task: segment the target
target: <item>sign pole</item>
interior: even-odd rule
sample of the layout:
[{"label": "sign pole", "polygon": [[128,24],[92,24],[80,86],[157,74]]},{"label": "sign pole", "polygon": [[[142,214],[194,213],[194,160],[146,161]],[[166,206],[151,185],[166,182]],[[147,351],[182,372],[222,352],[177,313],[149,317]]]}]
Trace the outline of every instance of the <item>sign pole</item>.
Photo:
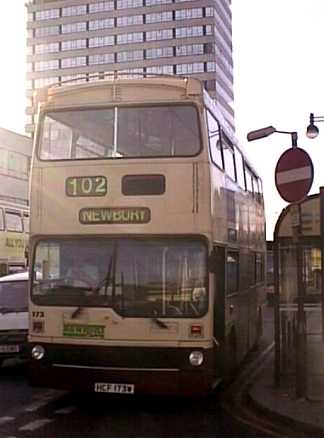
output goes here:
[{"label": "sign pole", "polygon": [[321,329],[322,341],[324,341],[324,187],[320,187],[320,233],[321,255]]},{"label": "sign pole", "polygon": [[304,309],[305,289],[304,277],[303,260],[303,248],[301,239],[302,235],[302,225],[301,204],[299,201],[296,206],[297,208],[297,213],[298,221],[296,237],[296,259],[297,281],[297,298],[298,302],[297,317],[297,334],[296,365],[296,398],[306,398],[307,379],[306,334],[306,322]]}]

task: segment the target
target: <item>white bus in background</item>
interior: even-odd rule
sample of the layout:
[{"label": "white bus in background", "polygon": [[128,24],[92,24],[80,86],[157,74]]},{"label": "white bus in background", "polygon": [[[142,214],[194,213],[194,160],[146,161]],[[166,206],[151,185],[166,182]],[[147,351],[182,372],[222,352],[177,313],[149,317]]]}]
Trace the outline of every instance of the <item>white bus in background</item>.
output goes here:
[{"label": "white bus in background", "polygon": [[22,271],[26,269],[28,262],[28,248],[29,226],[29,209],[27,206],[11,202],[8,202],[0,199],[0,276]]}]

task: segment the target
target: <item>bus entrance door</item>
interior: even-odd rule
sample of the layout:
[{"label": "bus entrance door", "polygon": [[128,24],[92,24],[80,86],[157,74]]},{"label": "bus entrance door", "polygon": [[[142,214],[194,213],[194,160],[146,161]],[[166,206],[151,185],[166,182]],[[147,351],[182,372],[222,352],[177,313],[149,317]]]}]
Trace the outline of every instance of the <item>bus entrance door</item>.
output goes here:
[{"label": "bus entrance door", "polygon": [[210,269],[214,274],[213,291],[214,289],[214,315],[213,322],[214,350],[214,355],[215,365],[214,369],[216,378],[219,378],[224,375],[225,369],[224,356],[225,358],[225,258],[226,250],[224,246],[214,246]]}]

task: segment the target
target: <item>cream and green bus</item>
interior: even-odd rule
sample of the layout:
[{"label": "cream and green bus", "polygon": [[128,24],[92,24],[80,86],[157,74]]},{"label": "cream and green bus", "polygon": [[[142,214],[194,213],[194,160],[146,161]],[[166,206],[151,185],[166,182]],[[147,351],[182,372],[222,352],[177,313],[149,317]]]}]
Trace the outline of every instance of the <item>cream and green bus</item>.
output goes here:
[{"label": "cream and green bus", "polygon": [[39,114],[32,162],[30,251],[31,264],[29,345],[31,358],[29,375],[32,385],[106,393],[184,395],[206,394],[234,370],[257,341],[262,329],[262,307],[264,300],[264,276],[265,238],[264,211],[261,181],[235,140],[232,131],[214,102],[196,79],[164,76],[131,78],[115,76],[107,79],[49,87],[39,97]]},{"label": "cream and green bus", "polygon": [[20,204],[4,200],[0,200],[0,276],[6,275],[26,270],[28,261],[28,247],[29,225],[29,209],[27,205]]}]

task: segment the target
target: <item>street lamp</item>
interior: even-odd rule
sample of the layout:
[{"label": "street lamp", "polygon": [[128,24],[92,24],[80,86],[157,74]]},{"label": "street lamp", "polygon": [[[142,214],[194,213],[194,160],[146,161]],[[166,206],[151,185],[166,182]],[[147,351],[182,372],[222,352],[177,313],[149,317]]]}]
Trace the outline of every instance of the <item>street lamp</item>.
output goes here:
[{"label": "street lamp", "polygon": [[319,133],[319,128],[313,123],[316,122],[323,122],[324,120],[324,116],[314,116],[314,114],[312,113],[310,113],[310,122],[308,126],[307,127],[306,134],[308,138],[312,139],[317,137]]},{"label": "street lamp", "polygon": [[[303,251],[301,239],[302,232],[301,223],[301,204],[299,200],[295,204],[297,208],[298,219],[294,228],[294,234],[296,249],[296,270],[297,292],[297,313],[296,346],[296,393],[297,397],[305,397],[306,391],[306,342],[305,340],[306,326],[304,307],[305,291],[303,275]],[[274,239],[274,279],[275,287],[274,304],[275,344],[275,360],[274,373],[275,383],[278,385],[280,381],[281,356],[280,309],[279,274],[279,246],[277,233],[275,230]],[[302,150],[297,147],[297,132],[278,131],[273,126],[269,126],[247,133],[247,141],[254,141],[266,137],[276,132],[291,135],[292,147],[290,150],[293,154]],[[285,175],[289,174],[289,177],[296,172],[296,169],[286,169],[280,173]],[[287,153],[287,150],[280,158],[277,164],[276,171],[279,163]],[[278,190],[282,197],[287,200],[280,192],[276,181]]]},{"label": "street lamp", "polygon": [[292,143],[292,147],[297,147],[297,142],[298,136],[297,132],[283,131],[275,130],[277,129],[272,126],[267,126],[269,127],[262,128],[257,130],[251,131],[247,134],[247,139],[248,141],[252,141],[267,137],[268,136],[274,133],[290,134],[291,135]]}]

